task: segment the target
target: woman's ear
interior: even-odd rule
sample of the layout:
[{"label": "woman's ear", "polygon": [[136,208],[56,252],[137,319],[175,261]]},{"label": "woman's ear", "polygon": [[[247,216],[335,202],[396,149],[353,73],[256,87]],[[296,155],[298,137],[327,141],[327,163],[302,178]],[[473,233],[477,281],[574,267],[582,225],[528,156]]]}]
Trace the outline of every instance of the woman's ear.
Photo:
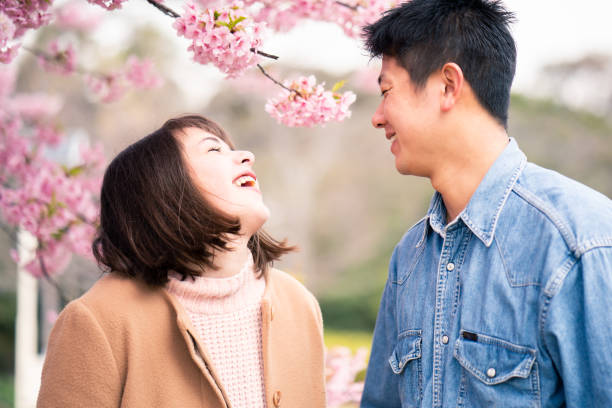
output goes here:
[{"label": "woman's ear", "polygon": [[443,86],[443,92],[441,100],[441,109],[444,113],[450,111],[455,105],[461,96],[464,84],[464,78],[462,70],[456,63],[448,62],[442,68],[440,72]]}]

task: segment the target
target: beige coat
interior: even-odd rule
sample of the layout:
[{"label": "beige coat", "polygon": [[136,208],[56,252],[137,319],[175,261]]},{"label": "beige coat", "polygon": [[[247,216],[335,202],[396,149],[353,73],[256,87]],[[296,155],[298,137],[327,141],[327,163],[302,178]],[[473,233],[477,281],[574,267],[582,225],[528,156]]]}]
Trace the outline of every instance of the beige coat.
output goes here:
[{"label": "beige coat", "polygon": [[[131,407],[179,407],[231,407],[224,389],[188,316],[176,299],[161,288],[153,289],[133,280],[109,273],[99,280],[85,295],[69,304],[60,315],[50,335],[37,407]],[[261,310],[265,393],[268,408],[313,408],[325,406],[324,355],[321,314],[317,301],[297,280],[278,270],[269,270]]]}]

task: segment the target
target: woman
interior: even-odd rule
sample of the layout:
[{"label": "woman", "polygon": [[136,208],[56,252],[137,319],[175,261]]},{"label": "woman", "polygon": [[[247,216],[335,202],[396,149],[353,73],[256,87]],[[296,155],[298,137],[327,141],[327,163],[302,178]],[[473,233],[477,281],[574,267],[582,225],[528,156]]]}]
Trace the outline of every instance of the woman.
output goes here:
[{"label": "woman", "polygon": [[50,335],[38,401],[38,407],[291,407],[321,407],[325,406],[322,322],[318,302],[302,285],[285,273],[268,266],[291,248],[269,237],[260,229],[270,214],[263,202],[252,166],[255,158],[250,152],[234,150],[231,140],[216,123],[199,116],[185,116],[167,121],[160,129],[125,149],[111,163],[105,173],[101,196],[101,225],[93,247],[95,258],[109,270],[83,297],[70,303],[60,315]]}]

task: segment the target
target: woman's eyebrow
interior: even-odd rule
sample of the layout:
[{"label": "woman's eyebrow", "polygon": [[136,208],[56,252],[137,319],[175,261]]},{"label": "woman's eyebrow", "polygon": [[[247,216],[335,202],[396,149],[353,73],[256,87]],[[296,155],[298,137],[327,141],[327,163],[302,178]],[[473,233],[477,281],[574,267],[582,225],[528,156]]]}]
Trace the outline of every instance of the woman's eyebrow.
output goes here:
[{"label": "woman's eyebrow", "polygon": [[199,142],[201,143],[210,140],[219,143],[221,143],[221,141],[218,137],[212,136],[208,136],[206,137]]}]

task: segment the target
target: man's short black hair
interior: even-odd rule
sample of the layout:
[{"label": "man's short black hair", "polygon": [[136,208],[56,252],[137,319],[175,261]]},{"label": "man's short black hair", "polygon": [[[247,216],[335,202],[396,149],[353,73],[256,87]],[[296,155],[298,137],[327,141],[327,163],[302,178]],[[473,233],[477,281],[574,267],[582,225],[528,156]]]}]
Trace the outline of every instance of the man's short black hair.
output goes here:
[{"label": "man's short black hair", "polygon": [[388,56],[395,57],[408,72],[412,81],[417,88],[422,88],[431,74],[448,62],[454,62],[460,66],[467,81],[475,93],[481,105],[503,125],[507,125],[508,110],[510,99],[510,90],[515,71],[516,59],[515,43],[509,30],[509,24],[513,22],[515,16],[503,7],[500,1],[492,0],[412,0],[388,11],[379,20],[363,29],[367,49],[372,57]]}]

